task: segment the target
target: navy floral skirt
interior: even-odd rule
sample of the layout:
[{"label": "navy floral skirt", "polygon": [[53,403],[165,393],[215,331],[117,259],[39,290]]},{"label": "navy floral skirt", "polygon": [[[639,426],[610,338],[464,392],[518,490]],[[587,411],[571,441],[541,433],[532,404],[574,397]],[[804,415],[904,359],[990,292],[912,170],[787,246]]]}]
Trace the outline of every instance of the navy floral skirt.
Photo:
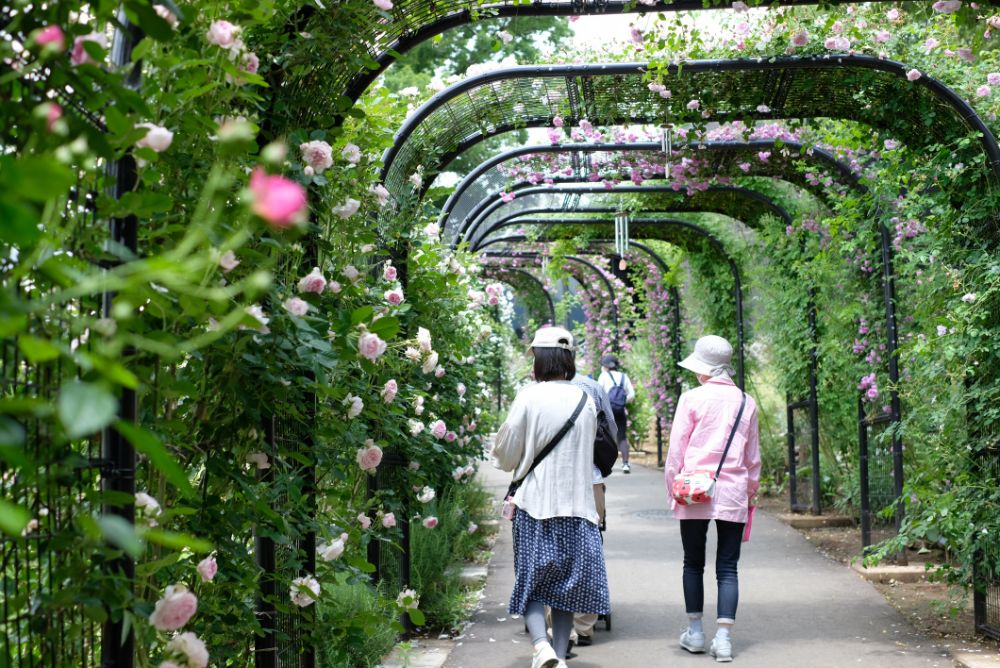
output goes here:
[{"label": "navy floral skirt", "polygon": [[610,610],[607,578],[600,532],[597,526],[580,517],[559,517],[537,520],[521,509],[517,509],[513,523],[515,569],[516,579],[509,605],[509,613],[523,615],[528,601],[535,600],[559,610],[582,613],[608,614]]}]

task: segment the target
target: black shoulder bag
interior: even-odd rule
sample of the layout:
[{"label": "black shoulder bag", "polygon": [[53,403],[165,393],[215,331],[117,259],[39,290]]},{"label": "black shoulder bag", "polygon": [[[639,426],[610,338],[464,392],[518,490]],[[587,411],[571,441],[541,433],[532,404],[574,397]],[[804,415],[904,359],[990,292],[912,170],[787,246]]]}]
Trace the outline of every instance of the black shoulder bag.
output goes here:
[{"label": "black shoulder bag", "polygon": [[573,413],[557,434],[552,438],[542,451],[537,454],[525,475],[518,479],[511,482],[507,492],[505,506],[514,495],[526,478],[557,445],[574,425],[577,418],[582,411],[588,398],[587,392],[583,392],[582,396]]},{"label": "black shoulder bag", "polygon": [[611,475],[619,454],[617,435],[613,433],[609,420],[603,410],[597,409],[597,427],[594,445],[594,464],[600,471],[603,478]]}]

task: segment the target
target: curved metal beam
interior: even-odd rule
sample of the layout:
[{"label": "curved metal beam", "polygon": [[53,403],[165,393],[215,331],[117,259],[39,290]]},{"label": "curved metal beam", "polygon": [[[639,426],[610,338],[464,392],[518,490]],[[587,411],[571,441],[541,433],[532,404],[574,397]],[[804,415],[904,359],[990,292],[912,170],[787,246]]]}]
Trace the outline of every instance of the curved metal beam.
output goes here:
[{"label": "curved metal beam", "polygon": [[[549,324],[555,324],[555,317],[556,319],[554,304],[551,296],[541,280],[529,272],[515,267],[503,267],[498,265],[485,267],[493,273],[516,273],[528,277],[533,283],[537,285],[541,292],[545,295],[549,312]],[[503,280],[500,277],[496,280]]]},{"label": "curved metal beam", "polygon": [[[381,182],[385,182],[400,148],[431,114],[451,100],[476,88],[500,81],[523,78],[558,78],[563,80],[578,77],[655,74],[663,70],[659,68],[650,68],[648,62],[572,65],[518,66],[494,70],[459,82],[431,98],[406,121],[395,136],[393,145],[385,152]],[[908,67],[902,63],[868,56],[835,54],[826,56],[806,57],[787,56],[768,59],[728,59],[700,60],[666,65],[666,71],[675,77],[682,69],[685,74],[705,72],[762,72],[839,68],[885,72],[901,79],[905,78]],[[987,166],[994,178],[1000,181],[1000,147],[988,127],[969,104],[953,90],[934,78],[924,75],[910,85],[924,87],[947,106],[972,129],[981,134],[980,144],[987,157]],[[781,118],[781,114],[754,110],[741,115],[742,120],[764,120]],[[521,123],[519,127],[537,127],[541,125],[541,119],[531,119]],[[628,118],[630,122],[655,122],[660,119]],[[480,134],[481,138],[494,135],[495,131]],[[727,117],[720,116],[715,119],[721,121]]]},{"label": "curved metal beam", "polygon": [[[534,145],[519,147],[505,151],[482,162],[462,179],[444,204],[438,223],[444,229],[451,212],[467,189],[490,170],[512,159],[526,155],[539,154],[586,153],[609,152],[659,152],[662,146],[658,143],[646,142],[631,143]],[[802,154],[805,148],[811,149],[804,159],[814,160],[822,166],[837,171],[850,187],[868,192],[868,188],[860,183],[860,177],[851,170],[849,166],[824,149],[813,147],[794,141],[782,141],[780,145]],[[752,140],[745,142],[715,141],[689,142],[685,145],[695,158],[700,151],[720,152],[740,150],[777,149],[776,140]],[[432,184],[429,178],[418,193],[421,199]],[[447,168],[447,162],[443,162],[443,170]]]},{"label": "curved metal beam", "polygon": [[[618,298],[612,282],[599,267],[587,260],[574,256],[566,255],[565,259],[572,261],[587,267],[601,278],[612,297],[615,333],[614,336],[614,349],[616,353],[619,349],[619,309],[616,302]],[[529,253],[527,254],[518,254],[518,257],[531,257],[538,254]],[[505,255],[512,255],[512,253],[506,253]],[[526,240],[523,236],[520,240]],[[487,253],[488,256],[493,253]],[[582,286],[586,289],[586,285]]]},{"label": "curved metal beam", "polygon": [[[739,267],[735,261],[728,253],[720,240],[699,225],[685,221],[674,220],[652,219],[644,220],[638,219],[632,222],[657,224],[680,227],[693,232],[705,238],[721,257],[726,260],[734,281],[734,297],[736,313],[738,365],[738,384],[741,388],[745,387],[744,316],[741,274]],[[480,252],[489,246],[500,243],[513,243],[531,240],[524,235],[512,235],[490,239],[476,247],[475,251]],[[590,222],[578,221],[569,222],[553,220],[548,224],[575,224],[586,225],[590,224],[607,225],[606,221],[594,221]]]},{"label": "curved metal beam", "polygon": [[[679,194],[669,186],[619,186],[609,190],[603,187],[587,185],[583,187],[565,188],[558,186],[537,186],[526,188],[520,191],[522,196],[538,194],[607,194],[612,195],[618,193],[664,193]],[[789,213],[769,198],[751,189],[735,186],[713,186],[702,192],[732,192],[762,205],[786,224],[790,224],[794,221]],[[492,213],[505,204],[499,195],[482,200],[487,204],[476,207],[475,216],[470,223],[468,218],[464,221],[457,238],[466,238],[473,244],[482,237],[475,234],[480,224]],[[453,247],[458,245],[453,241]]]}]

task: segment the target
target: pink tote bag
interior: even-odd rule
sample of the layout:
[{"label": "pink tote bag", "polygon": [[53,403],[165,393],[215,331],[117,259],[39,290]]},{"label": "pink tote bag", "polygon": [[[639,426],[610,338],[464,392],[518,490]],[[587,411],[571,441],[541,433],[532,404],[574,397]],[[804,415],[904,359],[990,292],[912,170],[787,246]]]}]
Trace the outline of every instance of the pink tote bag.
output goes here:
[{"label": "pink tote bag", "polygon": [[749,506],[748,513],[747,522],[746,522],[742,539],[743,542],[749,542],[750,538],[753,518],[757,507],[755,506]]}]

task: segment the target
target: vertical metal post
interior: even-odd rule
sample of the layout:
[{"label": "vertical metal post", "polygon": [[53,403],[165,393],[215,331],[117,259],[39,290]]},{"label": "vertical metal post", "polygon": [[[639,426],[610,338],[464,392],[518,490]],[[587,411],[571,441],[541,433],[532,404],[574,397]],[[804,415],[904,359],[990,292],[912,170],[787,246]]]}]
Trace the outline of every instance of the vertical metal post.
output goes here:
[{"label": "vertical metal post", "polygon": [[[411,580],[411,535],[409,517],[409,507],[404,510],[403,516],[400,521],[400,528],[402,532],[401,547],[402,552],[400,564],[400,571],[401,589],[410,588]],[[409,638],[415,629],[409,614],[404,612],[401,621],[404,628],[404,638]],[[403,503],[408,506],[407,502],[404,498]]]},{"label": "vertical metal post", "polygon": [[[262,574],[258,581],[257,608],[257,618],[263,630],[263,635],[254,639],[254,648],[255,668],[277,668],[277,641],[276,637],[277,615],[274,605],[277,589],[275,576],[276,572],[276,548],[273,539],[261,534],[259,527],[255,526],[254,530],[255,556],[256,565],[261,569]],[[275,442],[274,416],[270,415],[264,422],[265,442],[272,447]],[[265,484],[273,480],[273,468],[258,471],[258,479]]]},{"label": "vertical metal post", "polygon": [[821,487],[819,437],[818,412],[818,394],[817,390],[818,376],[818,338],[817,315],[815,301],[815,289],[810,286],[808,304],[808,323],[811,341],[809,375],[809,409],[812,473],[812,501],[811,512],[815,515],[821,514]]},{"label": "vertical metal post", "polygon": [[[102,489],[106,492],[117,492],[135,496],[135,454],[131,443],[116,430],[109,427],[102,433],[102,457],[106,464],[106,472],[102,479]],[[134,664],[134,634],[122,615],[111,614],[103,626],[101,642],[101,668],[131,668]],[[105,170],[109,194],[116,200],[135,189],[138,179],[136,162],[131,154],[126,154],[119,160],[108,164]],[[133,48],[143,36],[141,30],[129,22],[122,8],[119,15],[120,26],[115,32],[111,53],[112,63],[123,68],[131,61]],[[110,241],[128,249],[133,253],[137,252],[137,220],[134,215],[123,218],[112,218],[109,223]],[[134,390],[124,388],[121,393],[118,417],[123,421],[136,423],[138,415],[137,397]],[[125,578],[131,583],[135,580],[135,563],[129,556],[124,555],[106,565],[109,571]],[[107,503],[102,506],[102,514],[119,516],[131,524],[135,522],[135,508],[134,502],[126,504]],[[138,86],[141,74],[141,63],[136,62],[126,77],[125,85],[135,90]],[[102,316],[112,318],[115,293],[105,292],[102,296]],[[136,352],[131,347],[123,350],[123,357],[127,359]]]},{"label": "vertical metal post", "polygon": [[744,340],[745,335],[744,326],[744,319],[742,289],[740,274],[739,269],[735,261],[730,258],[729,261],[734,280],[734,293],[737,322],[737,353],[738,359],[737,380],[737,384],[741,389],[745,389],[745,363]]},{"label": "vertical metal post", "polygon": [[681,315],[679,290],[675,287],[670,287],[671,300],[673,303],[672,334],[673,352],[675,366],[672,370],[675,382],[675,408],[680,396],[682,392],[682,378],[676,366],[682,359],[681,322]]},{"label": "vertical metal post", "polygon": [[657,451],[657,459],[659,467],[663,467],[665,463],[663,452],[663,447],[662,418],[660,415],[656,415],[656,429]]},{"label": "vertical metal post", "polygon": [[879,221],[879,228],[881,245],[882,277],[886,324],[888,365],[891,388],[890,393],[894,490],[896,497],[896,505],[894,522],[897,534],[901,527],[904,511],[902,496],[903,492],[903,445],[899,429],[901,418],[901,406],[898,391],[899,380],[898,359],[898,333],[896,320],[891,238],[888,229]]},{"label": "vertical metal post", "polygon": [[789,490],[790,512],[795,512],[798,505],[797,500],[797,459],[795,439],[794,414],[793,404],[790,394],[786,400],[786,437],[788,457]]},{"label": "vertical metal post", "polygon": [[869,494],[868,449],[867,417],[866,419],[863,399],[858,397],[858,411],[860,482],[861,521],[862,541],[863,548],[868,548],[871,544],[871,510]]},{"label": "vertical metal post", "polygon": [[[301,442],[304,457],[309,463],[303,473],[302,490],[310,518],[315,522],[317,514],[316,483],[316,463],[314,449],[314,431],[308,427]],[[308,530],[302,539],[300,548],[305,560],[299,576],[313,576],[316,572],[316,531]],[[300,658],[300,668],[315,668],[315,646],[312,641],[314,633],[300,633],[299,637],[305,639]],[[312,622],[311,627],[315,629],[316,606],[311,606],[307,609],[300,609],[300,623],[307,620]],[[309,409],[310,417],[315,418],[317,411],[315,394],[310,392],[304,400]],[[309,380],[314,380],[311,372]],[[311,419],[309,427],[314,423]]]}]

